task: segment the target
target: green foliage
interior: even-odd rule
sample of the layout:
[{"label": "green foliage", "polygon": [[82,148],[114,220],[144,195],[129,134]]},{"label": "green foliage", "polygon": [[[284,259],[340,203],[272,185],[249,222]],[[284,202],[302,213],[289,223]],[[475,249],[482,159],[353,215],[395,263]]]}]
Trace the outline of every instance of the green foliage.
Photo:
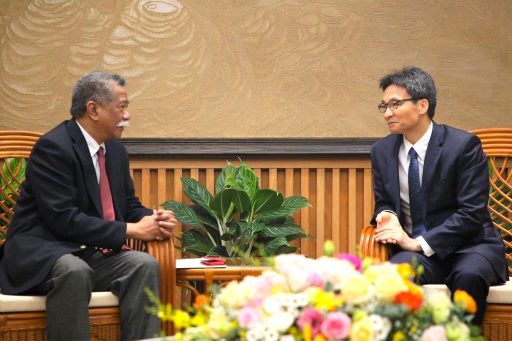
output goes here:
[{"label": "green foliage", "polygon": [[308,206],[309,202],[306,198],[299,196],[284,198],[282,194],[270,189],[260,189],[258,178],[250,167],[243,163],[237,168],[228,162],[227,166],[223,169],[216,182],[216,192],[213,196],[206,188],[194,179],[186,178],[181,179],[185,195],[189,198],[193,205],[189,206],[176,201],[167,201],[161,205],[165,208],[173,211],[177,219],[189,228],[182,235],[182,246],[184,251],[198,256],[211,255],[227,257],[261,257],[294,252],[297,248],[288,244],[291,240],[309,237],[302,227],[296,225],[291,215],[297,211]]},{"label": "green foliage", "polygon": [[[0,209],[0,213],[9,219],[13,218],[11,216],[3,207],[7,209],[12,209],[15,205],[16,198],[15,194],[19,191],[20,186],[25,177],[26,160],[22,158],[6,158],[2,164],[0,172],[0,188],[4,190],[0,192],[0,202],[4,203]],[[1,230],[0,233],[0,240],[4,240],[6,236]]]}]

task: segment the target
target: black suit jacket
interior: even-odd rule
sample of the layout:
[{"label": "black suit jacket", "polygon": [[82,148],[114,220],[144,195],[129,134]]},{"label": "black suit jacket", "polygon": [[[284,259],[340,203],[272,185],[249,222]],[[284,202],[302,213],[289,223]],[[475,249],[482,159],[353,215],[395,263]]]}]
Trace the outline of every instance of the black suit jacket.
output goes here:
[{"label": "black suit jacket", "polygon": [[152,211],[143,207],[134,193],[133,183],[129,173],[129,162],[125,148],[116,140],[106,141],[106,166],[113,199],[116,221],[103,221],[99,189],[95,171],[86,141],[75,120],[70,120],[62,123],[42,137],[35,145],[27,165],[26,176],[3,249],[3,257],[0,261],[0,287],[3,293],[14,294],[29,290],[44,280],[56,260],[62,255],[80,250],[83,245],[115,249],[119,249],[125,241],[127,222],[136,222],[146,215],[151,215]]},{"label": "black suit jacket", "polygon": [[[503,281],[507,281],[507,275],[504,246],[498,231],[494,228],[487,208],[489,189],[489,182],[487,160],[478,138],[467,132],[444,125],[434,124],[432,135],[428,145],[423,170],[422,187],[423,197],[425,201],[423,213],[427,231],[423,236],[425,240],[442,260],[454,253],[476,252],[482,255],[486,258]],[[376,142],[372,148],[371,154],[375,200],[375,212],[371,223],[375,225],[375,218],[382,210],[391,210],[397,213],[398,217],[402,217],[399,188],[398,152],[403,140],[403,135],[392,134]],[[401,220],[402,227],[405,222]]]}]

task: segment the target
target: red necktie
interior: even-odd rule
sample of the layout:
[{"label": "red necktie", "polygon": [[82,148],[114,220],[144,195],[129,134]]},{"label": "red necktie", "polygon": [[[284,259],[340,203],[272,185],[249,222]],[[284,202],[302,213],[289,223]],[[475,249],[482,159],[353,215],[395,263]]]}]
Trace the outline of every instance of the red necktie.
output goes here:
[{"label": "red necktie", "polygon": [[104,151],[102,146],[98,151],[98,157],[100,172],[100,182],[99,180],[100,187],[100,191],[101,201],[103,213],[103,217],[105,220],[114,221],[115,219],[115,215],[110,187],[105,165],[105,156]]}]

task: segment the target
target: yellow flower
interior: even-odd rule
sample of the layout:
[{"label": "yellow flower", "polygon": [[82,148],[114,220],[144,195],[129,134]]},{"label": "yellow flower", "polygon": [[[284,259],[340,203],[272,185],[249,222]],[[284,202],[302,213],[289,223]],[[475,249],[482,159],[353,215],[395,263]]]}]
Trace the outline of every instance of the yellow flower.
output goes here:
[{"label": "yellow flower", "polygon": [[408,290],[402,278],[394,270],[385,274],[381,274],[375,281],[375,287],[377,296],[381,298],[385,302],[392,302],[397,294],[403,291]]},{"label": "yellow flower", "polygon": [[342,290],[344,296],[347,302],[358,304],[356,303],[362,303],[368,300],[370,292],[369,290],[370,284],[368,280],[361,274],[357,273],[349,278],[347,280],[344,284]]},{"label": "yellow flower", "polygon": [[190,315],[186,312],[180,310],[176,310],[173,315],[172,319],[176,328],[179,329],[185,328],[189,327],[190,323]]},{"label": "yellow flower", "polygon": [[367,318],[364,319],[359,321],[358,321],[353,324],[352,329],[350,335],[350,340],[353,341],[372,341],[373,339],[373,326],[371,321]]},{"label": "yellow flower", "polygon": [[406,340],[406,338],[405,334],[401,331],[396,331],[398,332],[395,332],[393,336],[392,341],[402,341]]},{"label": "yellow flower", "polygon": [[397,270],[400,275],[405,279],[410,279],[414,277],[415,276],[415,272],[412,266],[408,263],[397,264]]},{"label": "yellow flower", "polygon": [[340,295],[336,295],[332,292],[326,292],[322,290],[318,290],[311,299],[316,308],[320,310],[324,309],[328,311],[332,311],[343,304],[343,299]]},{"label": "yellow flower", "polygon": [[475,314],[477,309],[477,305],[475,301],[466,291],[460,290],[456,290],[454,294],[454,301],[455,303],[459,303],[471,314]]},{"label": "yellow flower", "polygon": [[322,334],[318,334],[314,339],[314,341],[326,341],[326,339]]},{"label": "yellow flower", "polygon": [[305,324],[303,328],[303,333],[302,335],[304,339],[304,341],[311,341],[312,339],[312,330],[310,325],[309,324]]},{"label": "yellow flower", "polygon": [[194,315],[190,321],[190,324],[193,326],[200,326],[206,324],[208,321],[207,315],[201,312],[199,312],[195,315]]}]

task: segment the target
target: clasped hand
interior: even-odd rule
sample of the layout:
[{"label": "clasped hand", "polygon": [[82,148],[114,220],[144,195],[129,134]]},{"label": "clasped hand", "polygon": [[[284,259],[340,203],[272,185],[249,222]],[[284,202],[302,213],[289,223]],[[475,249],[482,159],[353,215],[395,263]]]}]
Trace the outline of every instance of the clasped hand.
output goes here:
[{"label": "clasped hand", "polygon": [[172,234],[172,231],[177,222],[172,211],[159,208],[153,210],[153,214],[142,218],[138,223],[127,223],[127,238],[134,238],[146,241],[157,240],[162,240],[170,238]]},{"label": "clasped hand", "polygon": [[382,211],[377,215],[376,220],[377,224],[375,236],[375,240],[384,244],[398,244],[402,249],[412,251],[417,251],[421,250],[419,243],[416,240],[409,237],[402,227],[396,215],[390,212]]}]

